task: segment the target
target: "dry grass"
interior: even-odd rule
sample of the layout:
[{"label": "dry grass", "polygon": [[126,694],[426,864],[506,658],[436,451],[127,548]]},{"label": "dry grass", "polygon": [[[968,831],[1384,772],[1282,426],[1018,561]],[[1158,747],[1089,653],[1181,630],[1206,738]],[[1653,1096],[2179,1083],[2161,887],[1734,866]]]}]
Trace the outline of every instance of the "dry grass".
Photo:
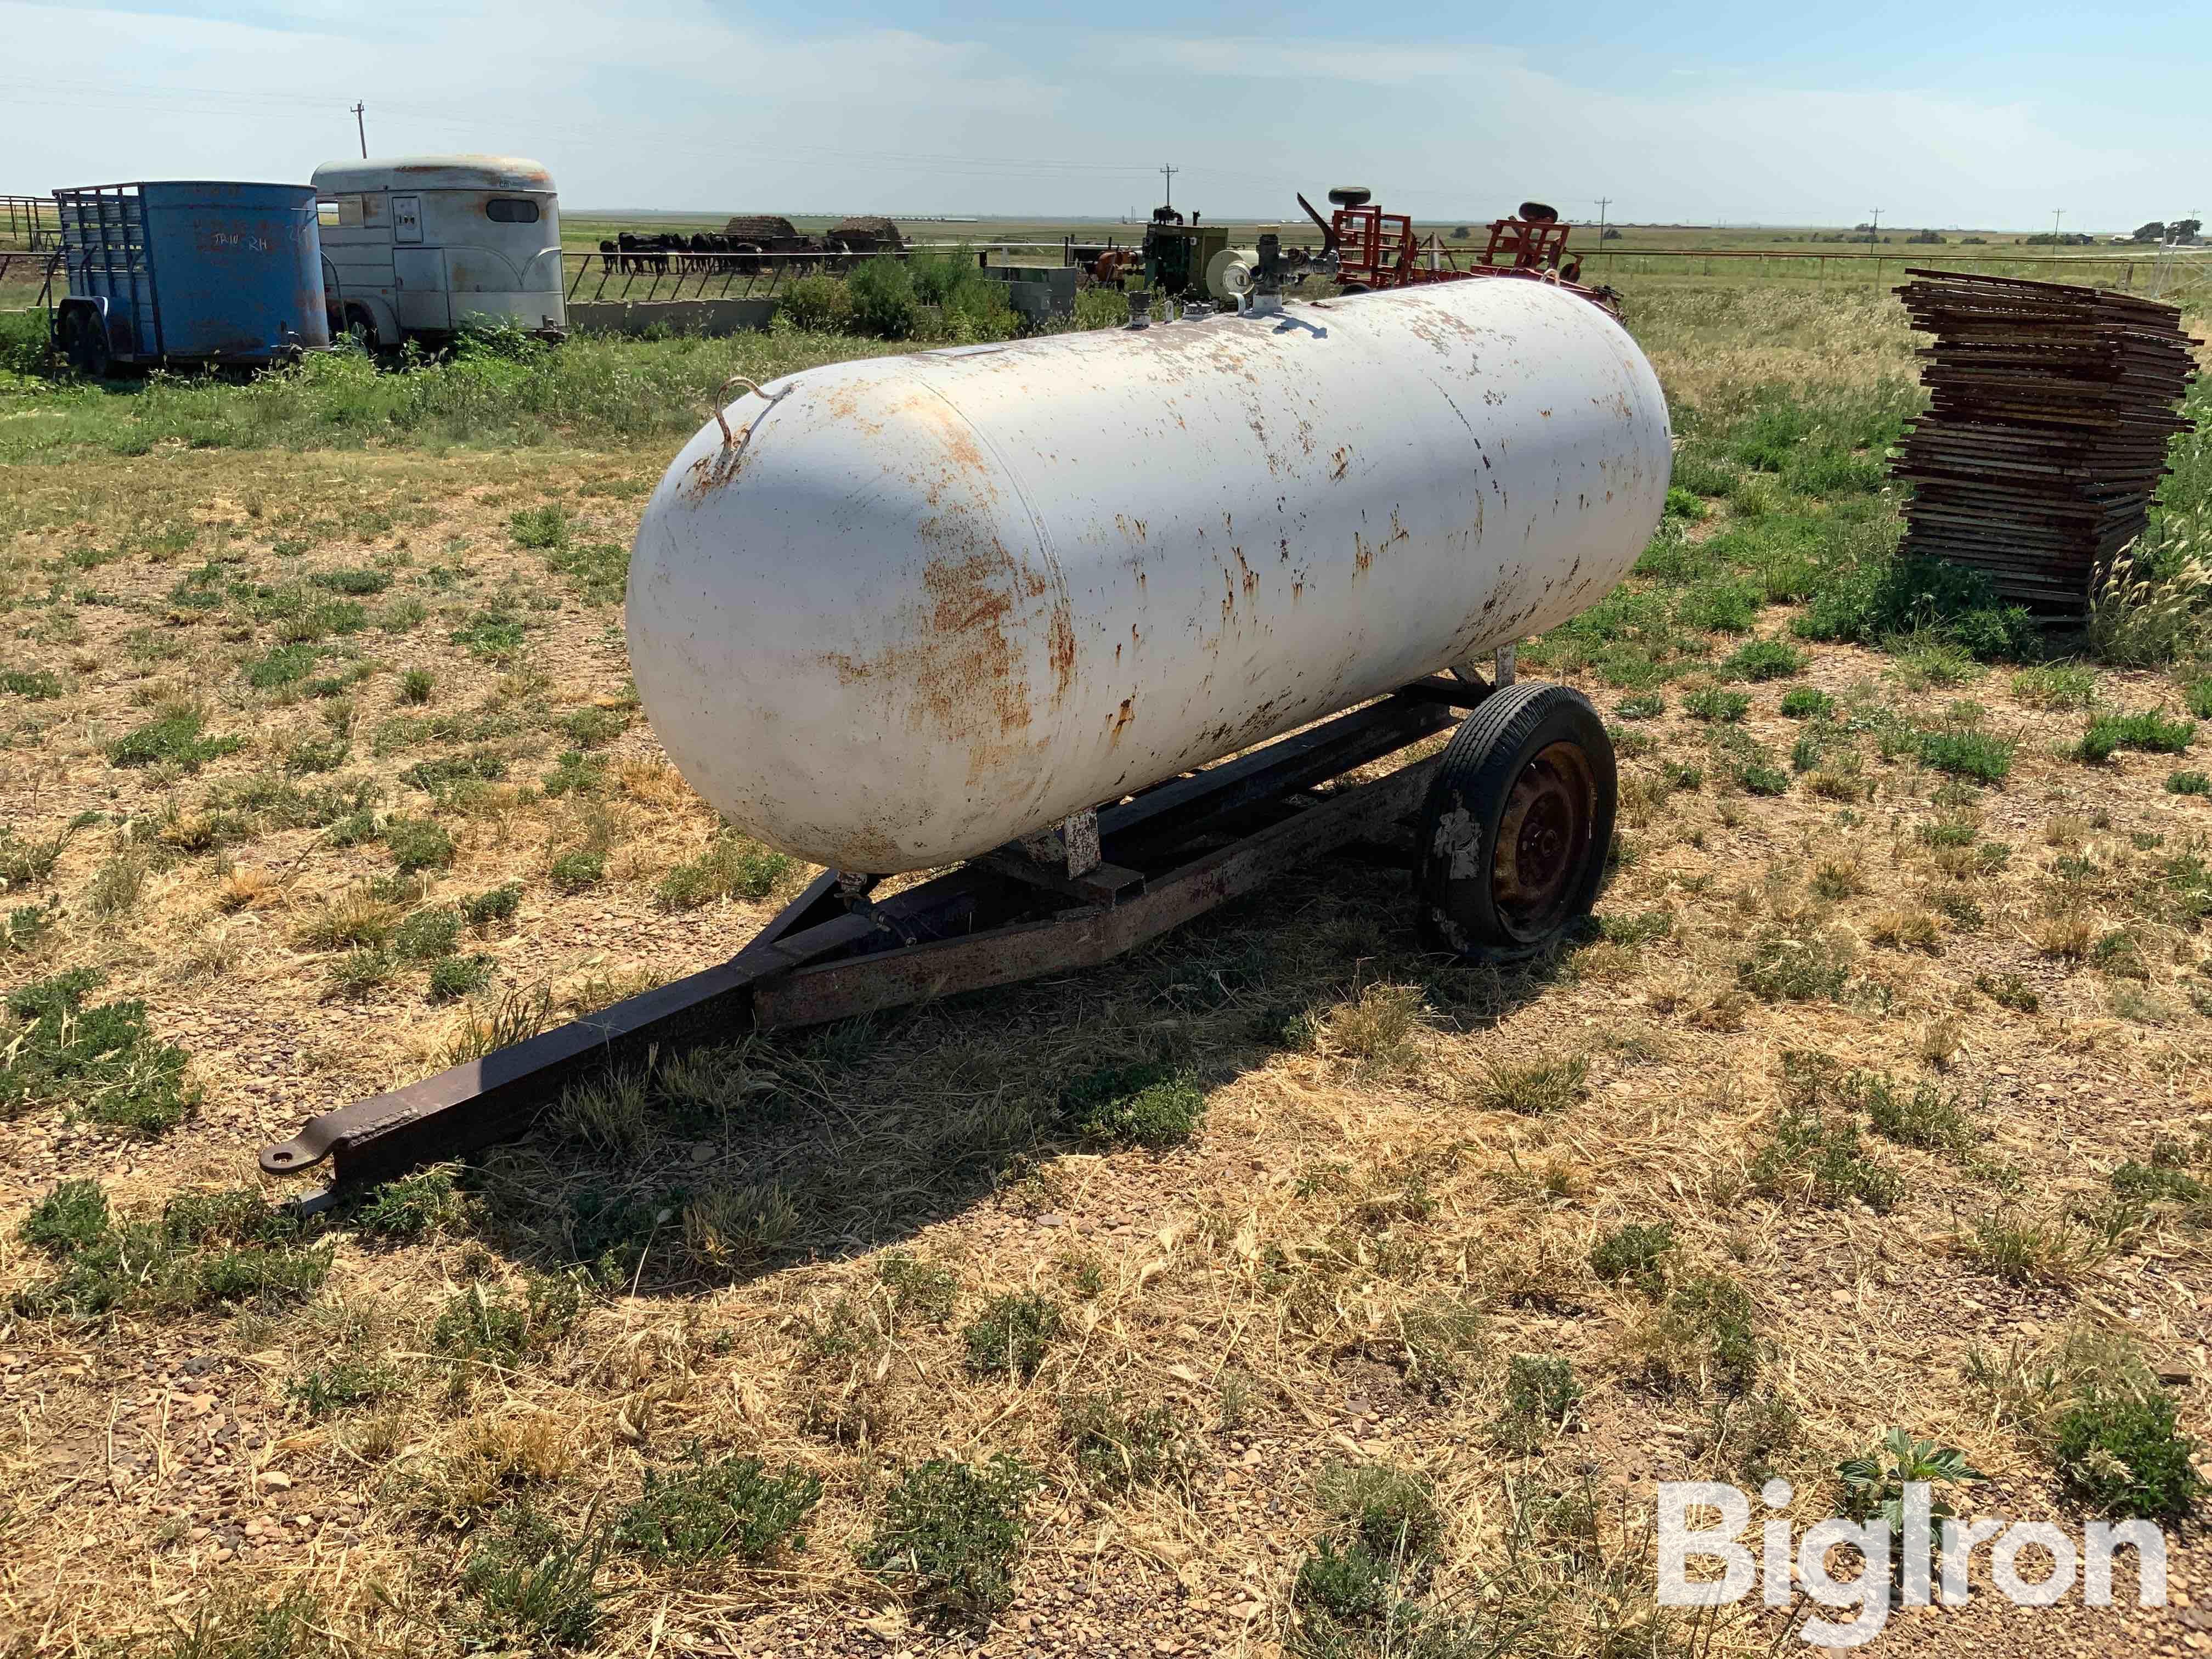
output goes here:
[{"label": "dry grass", "polygon": [[[168,1316],[0,1317],[12,1506],[0,1510],[0,1651],[80,1656],[298,1592],[313,1610],[294,1653],[448,1655],[490,1637],[517,1539],[548,1594],[593,1587],[599,1649],[618,1654],[969,1650],[927,1590],[862,1565],[914,1469],[1012,1455],[1030,1472],[1011,1594],[981,1650],[1275,1653],[1307,1639],[1292,1587],[1346,1488],[1325,1467],[1399,1471],[1442,1516],[1425,1597],[1439,1611],[1525,1613],[1542,1654],[1764,1653],[1783,1614],[1666,1625],[1648,1584],[1653,1481],[1784,1474],[1800,1520],[1826,1512],[1832,1467],[1893,1423],[1966,1449],[2005,1515],[2057,1515],[2046,1443],[2054,1404],[2130,1353],[2169,1376],[2185,1424],[2204,1424],[2205,1232],[2185,1200],[2115,1202],[2108,1172],[2170,1140],[2203,1181],[2208,950],[2187,860],[2212,836],[2204,801],[2166,793],[2164,757],[2124,753],[2094,776],[2057,755],[2081,718],[1978,682],[1991,727],[2027,734],[2002,787],[1972,790],[1881,746],[1876,714],[1938,722],[1957,689],[1883,681],[1884,658],[1820,647],[1802,677],[1862,720],[1784,794],[1675,787],[1662,767],[1711,764],[1707,726],[1670,707],[1625,768],[1634,822],[1592,942],[1526,971],[1467,972],[1419,953],[1397,873],[1330,862],[1099,972],[775,1041],[718,1045],[577,1085],[534,1136],[325,1220],[333,1261],[322,1289]],[[0,966],[7,988],[88,967],[192,1054],[204,1107],[162,1140],[120,1146],[46,1108],[0,1124],[0,1286],[15,1291],[52,1270],[15,1227],[58,1179],[94,1173],[124,1211],[255,1181],[251,1152],[308,1115],[728,955],[772,911],[772,899],[669,909],[654,890],[714,829],[638,720],[564,764],[578,709],[627,710],[615,622],[508,541],[506,515],[556,497],[606,540],[623,540],[659,457],[195,456],[21,470],[0,523],[14,666],[64,674],[64,696],[1,705],[0,820],[47,836],[99,811],[21,896],[55,921]],[[805,1542],[701,1570],[606,1540],[646,1487],[692,1468],[691,1450],[820,1482]],[[1871,306],[1863,318],[1681,316],[1662,366],[1718,404],[1754,378],[1902,373],[1905,341]],[[1194,1139],[1158,1151],[1081,1140],[1066,1121],[1066,1092],[1103,1068],[1149,1064],[1196,1082],[1206,1105]],[[2141,1651],[2181,1631],[2170,1614],[2003,1615],[1983,1597],[1942,1626],[1959,1650]],[[252,592],[361,568],[390,574],[359,632],[323,634],[309,678],[252,687],[286,621]],[[1885,1140],[1841,1080],[1857,1069],[1958,1094],[1986,1135],[1964,1149]],[[239,749],[201,765],[110,769],[103,746],[187,687]],[[1898,1182],[1893,1194],[1771,1152],[1809,1099]],[[1663,1224],[1671,1242],[1650,1277],[1598,1277],[1591,1252],[1626,1225]],[[492,978],[459,1004],[434,1003],[419,945],[445,939]],[[404,873],[386,829],[392,817],[441,826],[452,847]],[[1762,684],[1741,730],[1778,756],[1800,734]],[[1563,1359],[1580,1395],[1568,1411],[1516,1404]],[[2106,701],[2153,706],[2152,676],[2103,672]],[[333,771],[287,769],[307,738],[348,745]],[[2174,1581],[2194,1590],[2209,1564],[2194,1534],[2175,1545]],[[331,998],[336,974],[366,952],[383,976]],[[550,873],[579,850],[604,862],[572,890]]]}]

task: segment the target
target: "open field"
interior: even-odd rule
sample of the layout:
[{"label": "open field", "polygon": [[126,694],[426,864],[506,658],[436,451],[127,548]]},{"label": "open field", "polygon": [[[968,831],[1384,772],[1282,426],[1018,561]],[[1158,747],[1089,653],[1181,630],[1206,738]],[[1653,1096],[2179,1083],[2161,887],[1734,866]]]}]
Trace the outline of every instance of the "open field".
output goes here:
[{"label": "open field", "polygon": [[[1351,858],[1316,866],[1105,970],[784,1039],[716,1047],[574,1092],[529,1139],[293,1223],[252,1156],[309,1115],[731,954],[811,872],[723,829],[662,757],[628,684],[618,600],[641,501],[718,382],[896,346],[817,331],[475,355],[398,375],[343,357],[258,383],[58,389],[0,382],[0,1653],[243,1659],[588,1650],[619,1655],[1746,1655],[1790,1650],[1795,1608],[1672,1613],[1652,1602],[1650,1504],[1658,1480],[1790,1480],[1797,1522],[1834,1512],[1837,1466],[1896,1425],[1967,1454],[1966,1513],[2055,1520],[2186,1509],[2197,1485],[2185,1440],[2211,1423],[2212,648],[2201,588],[2118,612],[2050,660],[1969,592],[1939,598],[1893,558],[1899,519],[1881,455],[1917,406],[1911,335],[1882,293],[1632,280],[1627,309],[1675,408],[1678,489],[1659,536],[1618,596],[1523,652],[1528,671],[1583,687],[1615,726],[1625,803],[1615,870],[1588,938],[1528,971],[1473,973],[1418,951],[1401,872]],[[2203,1650],[2212,1553],[2194,1525],[2172,1533],[2171,1608],[2011,1610],[1986,1585],[1965,1608],[1899,1613],[1875,1652],[2111,1656]],[[2212,514],[2212,441],[2182,439],[2145,569],[2184,574]]]}]

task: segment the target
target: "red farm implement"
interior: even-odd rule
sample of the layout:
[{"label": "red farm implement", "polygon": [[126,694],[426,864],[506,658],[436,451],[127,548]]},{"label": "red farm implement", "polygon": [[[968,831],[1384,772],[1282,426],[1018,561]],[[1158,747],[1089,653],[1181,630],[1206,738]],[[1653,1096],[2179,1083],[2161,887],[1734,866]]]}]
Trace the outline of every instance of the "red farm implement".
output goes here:
[{"label": "red farm implement", "polygon": [[1617,316],[1619,298],[1609,288],[1582,286],[1579,259],[1566,252],[1570,227],[1543,203],[1522,203],[1516,215],[1492,222],[1485,246],[1454,248],[1435,234],[1418,234],[1411,216],[1385,212],[1364,188],[1340,187],[1328,192],[1334,211],[1326,219],[1300,194],[1299,204],[1324,234],[1323,261],[1334,258],[1337,281],[1349,293],[1486,276],[1510,276],[1548,282],[1565,287]]}]

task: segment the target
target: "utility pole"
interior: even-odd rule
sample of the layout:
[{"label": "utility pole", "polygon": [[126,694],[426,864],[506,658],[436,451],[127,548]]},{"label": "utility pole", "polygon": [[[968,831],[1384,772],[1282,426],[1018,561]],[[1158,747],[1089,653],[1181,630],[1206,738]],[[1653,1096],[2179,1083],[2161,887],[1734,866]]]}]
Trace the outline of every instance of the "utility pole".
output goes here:
[{"label": "utility pole", "polygon": [[362,156],[365,160],[368,155],[365,131],[365,106],[358,101],[356,106],[352,106],[352,111],[356,116]]},{"label": "utility pole", "polygon": [[2060,224],[2064,210],[2054,210],[2054,224],[2052,236],[2054,246],[2057,243],[2060,234]]},{"label": "utility pole", "polygon": [[1869,240],[1870,246],[1879,244],[1879,216],[1882,210],[1876,208],[1872,210]]},{"label": "utility pole", "polygon": [[1164,163],[1159,169],[1164,175],[1164,204],[1172,207],[1171,181],[1174,174],[1182,169]]},{"label": "utility pole", "polygon": [[1603,241],[1606,225],[1606,214],[1612,198],[1595,198],[1601,210],[1600,233],[1600,241]]}]

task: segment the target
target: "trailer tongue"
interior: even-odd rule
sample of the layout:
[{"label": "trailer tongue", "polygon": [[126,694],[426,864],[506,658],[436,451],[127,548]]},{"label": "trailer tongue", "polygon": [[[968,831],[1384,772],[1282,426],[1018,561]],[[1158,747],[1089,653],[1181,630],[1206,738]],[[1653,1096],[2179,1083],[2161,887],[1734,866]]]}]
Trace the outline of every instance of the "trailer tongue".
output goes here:
[{"label": "trailer tongue", "polygon": [[1383,836],[1419,808],[1439,762],[1421,758],[1373,781],[1327,785],[1447,728],[1486,688],[1438,677],[1223,764],[1171,781],[1095,815],[1099,860],[1041,859],[1036,848],[1015,845],[876,902],[860,884],[824,872],[732,959],[416,1083],[312,1119],[294,1139],[263,1148],[259,1165],[270,1175],[295,1175],[328,1161],[332,1186],[382,1179],[421,1162],[459,1155],[520,1133],[567,1081],[662,1048],[754,1031],[801,1027],[1105,962],[1293,867],[1353,842]]}]

